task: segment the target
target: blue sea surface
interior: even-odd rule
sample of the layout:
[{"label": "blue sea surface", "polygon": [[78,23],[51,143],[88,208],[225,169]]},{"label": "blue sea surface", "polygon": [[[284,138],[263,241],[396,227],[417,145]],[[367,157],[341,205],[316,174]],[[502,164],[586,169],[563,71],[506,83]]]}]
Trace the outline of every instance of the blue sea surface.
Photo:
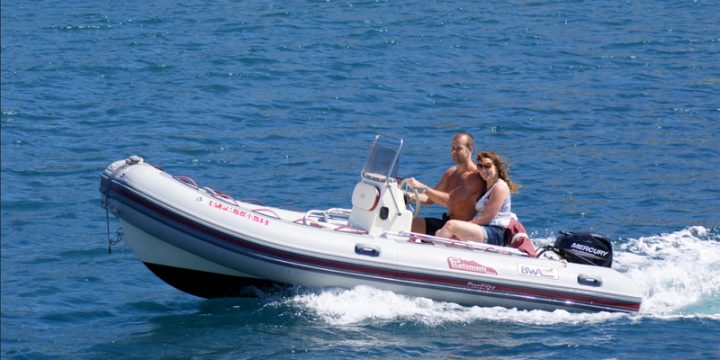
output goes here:
[{"label": "blue sea surface", "polygon": [[[413,358],[466,359],[720,359],[720,82],[720,4],[716,1],[393,1],[12,1],[1,2],[1,317],[2,359],[162,359]],[[205,300],[180,292],[153,276],[122,241],[108,254],[106,216],[99,204],[99,175],[109,163],[135,154],[175,175],[184,175],[238,198],[255,198],[273,206],[290,205],[301,210],[346,207],[375,133],[405,138],[399,174],[433,184],[450,164],[450,138],[460,129],[474,134],[478,150],[496,150],[510,162],[510,177],[522,185],[512,204],[538,246],[551,244],[559,230],[592,231],[611,237],[615,250],[614,266],[645,289],[640,314],[580,314],[462,306],[362,287],[351,289],[296,289],[249,298]],[[442,208],[423,207],[423,215],[438,216]],[[111,218],[111,233],[119,225]]]}]

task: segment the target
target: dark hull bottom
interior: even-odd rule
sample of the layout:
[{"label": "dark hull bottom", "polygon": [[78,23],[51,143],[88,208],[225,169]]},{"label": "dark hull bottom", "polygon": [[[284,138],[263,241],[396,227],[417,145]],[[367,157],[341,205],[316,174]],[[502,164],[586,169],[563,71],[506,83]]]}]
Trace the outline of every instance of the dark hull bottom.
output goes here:
[{"label": "dark hull bottom", "polygon": [[240,277],[173,267],[163,265],[148,263],[144,263],[154,274],[167,283],[179,290],[189,294],[204,298],[243,297],[258,297],[260,292],[273,291],[281,289],[286,286],[281,284],[261,279]]}]

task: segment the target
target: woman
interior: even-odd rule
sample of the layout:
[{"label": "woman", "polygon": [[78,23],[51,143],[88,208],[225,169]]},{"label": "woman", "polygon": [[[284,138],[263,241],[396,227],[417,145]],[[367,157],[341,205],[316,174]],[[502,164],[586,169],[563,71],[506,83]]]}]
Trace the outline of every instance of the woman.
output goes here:
[{"label": "woman", "polygon": [[511,181],[507,174],[507,166],[495,152],[483,152],[477,155],[478,170],[482,178],[486,181],[487,189],[483,195],[475,202],[476,214],[471,221],[449,220],[441,229],[437,231],[436,236],[481,242],[503,246],[505,246],[504,233],[513,215],[511,211],[511,193],[516,193],[519,186]]}]

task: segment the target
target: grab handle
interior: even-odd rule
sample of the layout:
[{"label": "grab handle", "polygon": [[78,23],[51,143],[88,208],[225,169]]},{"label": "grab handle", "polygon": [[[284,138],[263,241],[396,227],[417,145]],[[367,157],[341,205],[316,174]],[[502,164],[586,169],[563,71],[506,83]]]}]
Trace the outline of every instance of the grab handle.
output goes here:
[{"label": "grab handle", "polygon": [[380,255],[380,248],[377,246],[359,243],[355,245],[355,253],[359,255],[362,255],[376,257]]},{"label": "grab handle", "polygon": [[584,285],[596,287],[601,287],[603,282],[601,278],[595,278],[589,275],[583,274],[579,274],[577,278],[577,282],[582,285]]}]

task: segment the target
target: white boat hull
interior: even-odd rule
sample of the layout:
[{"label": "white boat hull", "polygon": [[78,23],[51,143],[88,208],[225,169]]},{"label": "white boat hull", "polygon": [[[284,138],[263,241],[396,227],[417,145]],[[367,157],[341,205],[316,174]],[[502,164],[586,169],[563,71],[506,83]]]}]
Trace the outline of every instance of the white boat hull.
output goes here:
[{"label": "white boat hull", "polygon": [[233,296],[247,294],[247,284],[264,288],[277,284],[300,285],[310,287],[352,287],[366,285],[412,296],[419,296],[466,305],[503,306],[507,308],[580,311],[638,311],[641,303],[640,290],[629,278],[610,268],[575,264],[526,256],[510,249],[487,246],[473,249],[451,244],[420,242],[411,234],[387,232],[374,236],[342,224],[314,226],[323,220],[309,221],[306,213],[237,201],[170,175],[141,161],[126,160],[111,164],[104,172],[101,184],[104,206],[121,220],[127,242],[143,263],[165,281],[183,291],[202,297]]}]

